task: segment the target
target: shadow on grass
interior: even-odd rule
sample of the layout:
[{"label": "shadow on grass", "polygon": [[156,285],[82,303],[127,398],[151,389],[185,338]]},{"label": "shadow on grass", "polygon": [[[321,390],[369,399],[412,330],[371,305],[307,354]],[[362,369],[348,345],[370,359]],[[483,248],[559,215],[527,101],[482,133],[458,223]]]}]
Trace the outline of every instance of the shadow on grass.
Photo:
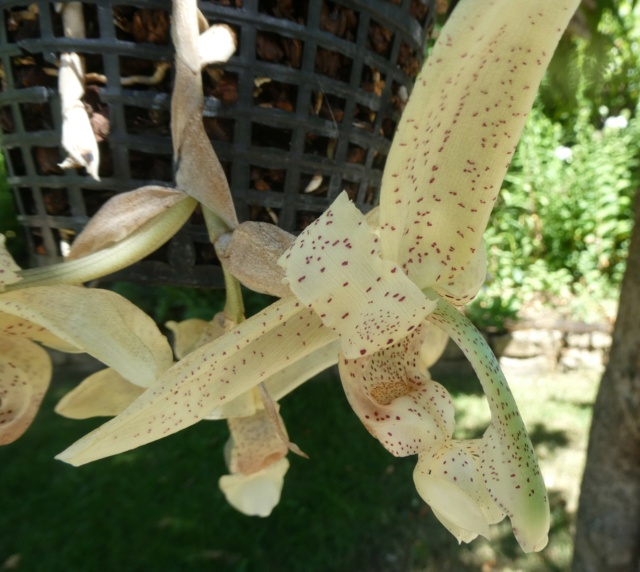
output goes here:
[{"label": "shadow on grass", "polygon": [[469,371],[467,367],[461,365],[459,371],[448,365],[446,369],[441,366],[440,370],[435,366],[431,371],[432,377],[446,388],[452,396],[461,395],[470,395],[483,396],[484,394],[482,387],[475,373]]},{"label": "shadow on grass", "polygon": [[562,447],[565,447],[570,444],[570,439],[567,432],[563,430],[550,429],[541,423],[536,423],[531,427],[529,429],[529,433],[532,443],[536,446],[544,443],[551,451]]},{"label": "shadow on grass", "polygon": [[[217,486],[218,477],[225,473],[222,450],[227,437],[226,423],[204,422],[148,446],[78,468],[53,460],[54,455],[98,425],[103,420],[75,421],[57,417],[52,411],[53,405],[77,380],[65,380],[52,388],[34,425],[20,441],[0,449],[2,508],[0,512],[0,564],[19,554],[20,570],[104,572],[193,571],[339,572],[349,570],[380,572],[467,572],[479,570],[486,558],[482,542],[460,547],[416,494],[412,479],[415,458],[394,459],[370,436],[348,406],[338,379],[330,373],[310,382],[282,401],[282,413],[292,440],[311,456],[309,460],[293,456],[280,504],[269,519],[243,517],[227,505]],[[520,550],[507,543],[503,549],[512,554]],[[500,561],[508,562],[510,557],[499,556]],[[543,570],[526,566],[522,570]]]}]

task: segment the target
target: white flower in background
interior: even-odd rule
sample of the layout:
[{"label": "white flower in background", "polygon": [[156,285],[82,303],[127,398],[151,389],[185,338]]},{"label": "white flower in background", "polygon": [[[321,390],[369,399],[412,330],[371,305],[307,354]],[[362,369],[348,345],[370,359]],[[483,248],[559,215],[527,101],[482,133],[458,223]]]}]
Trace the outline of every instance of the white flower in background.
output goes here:
[{"label": "white flower in background", "polygon": [[628,119],[623,115],[616,116],[611,116],[606,119],[604,124],[605,128],[616,129],[625,129],[628,125]]},{"label": "white flower in background", "polygon": [[562,161],[567,161],[571,159],[573,154],[572,149],[568,147],[564,146],[558,146],[554,151],[554,156]]}]

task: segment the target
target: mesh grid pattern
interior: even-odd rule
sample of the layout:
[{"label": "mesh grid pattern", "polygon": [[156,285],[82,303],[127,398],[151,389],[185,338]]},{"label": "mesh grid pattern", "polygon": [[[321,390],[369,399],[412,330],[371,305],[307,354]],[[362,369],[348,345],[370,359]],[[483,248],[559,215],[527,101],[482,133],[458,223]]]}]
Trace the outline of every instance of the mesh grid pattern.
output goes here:
[{"label": "mesh grid pattern", "polygon": [[[363,212],[377,203],[382,170],[401,107],[398,103],[404,87],[409,89],[421,62],[425,32],[431,26],[434,10],[419,0],[342,0],[333,3],[322,0],[295,3],[299,12],[282,19],[273,15],[277,0],[243,0],[241,8],[201,2],[199,7],[210,23],[226,23],[236,31],[239,50],[220,71],[210,67],[205,74],[204,124],[228,177],[240,220],[268,220],[294,233],[304,229],[344,188]],[[122,86],[119,79],[132,71],[151,76],[159,62],[172,62],[173,47],[149,35],[150,41],[135,42],[129,25],[139,12],[158,16],[160,33],[168,20],[169,0],[141,0],[134,2],[103,0],[84,3],[87,39],[66,39],[52,2],[39,1],[37,18],[16,22],[16,12],[27,9],[23,2],[0,1],[0,59],[5,77],[0,99],[0,142],[5,153],[8,178],[35,265],[61,259],[60,241],[72,238],[112,195],[148,184],[172,185],[170,123],[171,69],[158,84]],[[106,84],[88,82],[85,99],[108,120],[108,133],[99,145],[101,156],[100,181],[93,180],[81,170],[61,171],[56,164],[62,160],[60,102],[54,70],[62,51],[75,51],[85,58],[87,72],[106,76]],[[222,286],[221,273],[197,212],[182,231],[150,258],[116,275],[119,279],[202,286]],[[347,9],[351,27],[347,34],[332,26]],[[419,21],[413,17],[419,7]]]}]

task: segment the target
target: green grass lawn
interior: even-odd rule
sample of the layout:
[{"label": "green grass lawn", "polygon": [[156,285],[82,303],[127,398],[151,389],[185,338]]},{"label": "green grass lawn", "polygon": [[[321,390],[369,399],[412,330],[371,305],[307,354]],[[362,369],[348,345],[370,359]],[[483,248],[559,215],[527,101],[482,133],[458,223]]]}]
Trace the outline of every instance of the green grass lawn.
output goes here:
[{"label": "green grass lawn", "polygon": [[[578,482],[551,487],[553,526],[551,542],[541,554],[523,555],[512,537],[508,523],[497,527],[491,543],[481,539],[463,547],[439,524],[415,492],[411,477],[415,459],[393,459],[366,431],[349,408],[336,375],[331,372],[310,382],[282,402],[282,413],[292,439],[310,456],[309,460],[292,456],[281,503],[268,519],[244,517],[229,507],[217,487],[217,479],[224,471],[222,448],[227,436],[224,422],[204,422],[160,442],[76,469],[53,459],[54,455],[102,421],[77,422],[54,415],[51,407],[79,379],[65,379],[54,384],[36,422],[22,439],[0,450],[0,568],[31,572],[236,571],[427,571],[440,572],[508,570],[534,572],[567,570],[571,552],[570,519],[565,507]],[[590,409],[581,401],[593,395],[594,379],[583,379],[581,387],[559,391],[558,380],[515,380],[514,389],[534,435],[548,479],[558,479],[552,472],[565,470],[557,463],[569,449],[583,447]],[[452,386],[464,432],[478,431],[484,421],[476,381],[459,381]]]}]

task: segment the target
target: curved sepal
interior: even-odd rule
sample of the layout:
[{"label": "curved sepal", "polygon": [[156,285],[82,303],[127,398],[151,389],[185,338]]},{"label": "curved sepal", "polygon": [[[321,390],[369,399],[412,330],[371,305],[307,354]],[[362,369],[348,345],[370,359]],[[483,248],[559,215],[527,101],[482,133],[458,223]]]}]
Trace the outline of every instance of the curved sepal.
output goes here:
[{"label": "curved sepal", "polygon": [[510,389],[498,362],[484,338],[467,318],[444,300],[440,300],[435,310],[427,319],[446,331],[462,350],[476,372],[488,401],[492,421],[482,439],[476,442],[477,466],[489,493],[495,502],[510,518],[515,536],[523,550],[527,552],[541,550],[547,544],[550,521],[549,504],[545,486],[529,436]]},{"label": "curved sepal", "polygon": [[443,27],[435,46],[417,80],[394,137],[383,174],[380,206],[381,240],[384,258],[397,261],[408,276],[422,288],[446,282],[465,270],[480,244],[487,222],[541,80],[560,38],[580,0],[494,0],[490,1],[462,0]]}]

